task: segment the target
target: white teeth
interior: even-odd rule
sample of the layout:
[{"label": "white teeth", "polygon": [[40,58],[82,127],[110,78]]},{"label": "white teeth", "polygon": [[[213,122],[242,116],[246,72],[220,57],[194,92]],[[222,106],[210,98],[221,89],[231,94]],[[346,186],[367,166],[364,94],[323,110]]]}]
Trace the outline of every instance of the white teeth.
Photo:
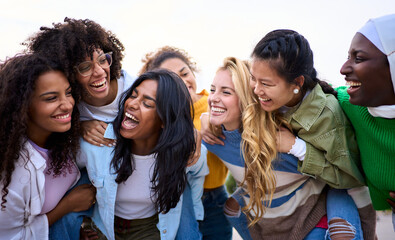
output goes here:
[{"label": "white teeth", "polygon": [[347,80],[346,85],[353,87],[357,86],[361,86],[361,83],[359,82],[348,81]]},{"label": "white teeth", "polygon": [[96,82],[91,84],[91,86],[97,87],[103,85],[106,81],[106,79],[101,80],[103,81]]},{"label": "white teeth", "polygon": [[220,108],[214,107],[211,108],[211,109],[213,112],[224,113],[226,110]]},{"label": "white teeth", "polygon": [[70,114],[69,113],[65,115],[57,116],[54,118],[58,119],[65,119],[70,117]]},{"label": "white teeth", "polygon": [[131,119],[136,122],[139,122],[139,120],[129,113],[127,112],[125,112],[125,116]]},{"label": "white teeth", "polygon": [[266,98],[258,97],[260,101],[261,101],[265,102],[270,100],[272,99]]}]

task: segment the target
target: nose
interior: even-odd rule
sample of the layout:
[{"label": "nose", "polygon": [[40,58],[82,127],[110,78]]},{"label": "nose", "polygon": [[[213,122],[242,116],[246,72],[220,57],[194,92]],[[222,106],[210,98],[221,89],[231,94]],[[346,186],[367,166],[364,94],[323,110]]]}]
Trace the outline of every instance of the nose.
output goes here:
[{"label": "nose", "polygon": [[134,110],[138,109],[139,105],[139,102],[137,98],[136,99],[130,98],[125,102],[125,109],[134,109]]},{"label": "nose", "polygon": [[219,96],[216,90],[215,92],[210,94],[209,97],[210,102],[218,102],[219,100]]},{"label": "nose", "polygon": [[104,69],[98,64],[100,63],[94,62],[93,70],[93,74],[95,75],[99,75],[104,73]]},{"label": "nose", "polygon": [[263,90],[262,88],[258,83],[257,81],[253,86],[253,92],[257,95],[261,95],[263,94]]},{"label": "nose", "polygon": [[63,111],[71,111],[73,109],[74,105],[74,99],[71,97],[66,97],[66,96],[61,100],[60,109]]},{"label": "nose", "polygon": [[348,74],[352,72],[352,68],[349,62],[350,60],[348,59],[342,66],[340,70],[340,72],[343,76],[344,75]]}]

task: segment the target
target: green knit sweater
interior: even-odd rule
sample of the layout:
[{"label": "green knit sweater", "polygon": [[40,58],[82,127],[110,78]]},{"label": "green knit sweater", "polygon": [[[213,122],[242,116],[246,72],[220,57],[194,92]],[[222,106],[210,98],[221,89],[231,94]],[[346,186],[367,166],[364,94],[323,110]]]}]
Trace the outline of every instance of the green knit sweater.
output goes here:
[{"label": "green knit sweater", "polygon": [[373,205],[376,210],[390,209],[390,205],[386,201],[389,196],[389,191],[395,191],[395,119],[387,119],[378,117],[374,117],[370,115],[366,107],[357,106],[349,103],[349,96],[346,91],[348,87],[340,87],[336,89],[338,92],[338,101],[354,127],[360,152],[362,167],[366,176],[366,181],[369,188]]}]

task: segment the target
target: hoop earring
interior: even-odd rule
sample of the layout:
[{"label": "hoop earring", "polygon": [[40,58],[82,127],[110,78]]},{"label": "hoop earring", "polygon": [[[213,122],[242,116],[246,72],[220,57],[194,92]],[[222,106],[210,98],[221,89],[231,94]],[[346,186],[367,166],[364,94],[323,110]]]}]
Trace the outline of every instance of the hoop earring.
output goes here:
[{"label": "hoop earring", "polygon": [[293,91],[293,92],[295,95],[299,93],[299,89],[295,88]]}]

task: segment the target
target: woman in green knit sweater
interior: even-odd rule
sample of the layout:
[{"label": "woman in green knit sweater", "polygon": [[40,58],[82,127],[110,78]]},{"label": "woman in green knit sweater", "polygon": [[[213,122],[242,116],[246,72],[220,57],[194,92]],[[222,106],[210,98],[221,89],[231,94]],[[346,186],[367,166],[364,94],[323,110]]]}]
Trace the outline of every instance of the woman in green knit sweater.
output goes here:
[{"label": "woman in green knit sweater", "polygon": [[[347,87],[341,87],[337,89],[339,102],[355,128],[356,136],[360,151],[362,165],[366,178],[374,208],[378,210],[391,209],[395,212],[395,14],[369,20],[355,35],[350,46],[347,60],[342,67],[340,71],[345,77]],[[393,216],[394,228],[395,224]]]}]

